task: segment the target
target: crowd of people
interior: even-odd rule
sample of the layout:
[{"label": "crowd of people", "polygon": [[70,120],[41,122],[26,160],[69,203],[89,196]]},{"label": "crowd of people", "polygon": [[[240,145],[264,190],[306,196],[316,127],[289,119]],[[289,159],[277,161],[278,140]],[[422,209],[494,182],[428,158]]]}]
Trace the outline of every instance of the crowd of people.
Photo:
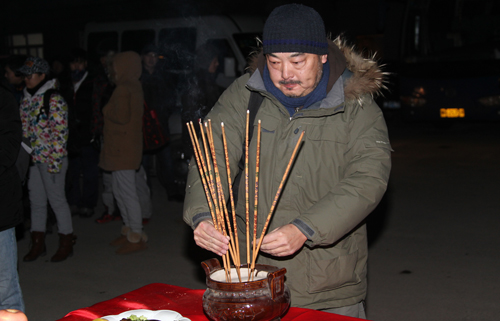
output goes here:
[{"label": "crowd of people", "polygon": [[[170,201],[182,202],[185,194],[174,181],[175,175],[170,143],[169,118],[178,106],[177,85],[160,68],[158,47],[150,43],[140,51],[117,52],[110,50],[99,52],[100,58],[96,64],[89,60],[87,52],[80,48],[72,48],[64,59],[59,59],[52,64],[40,57],[12,55],[6,60],[0,89],[1,107],[1,146],[0,175],[2,183],[2,207],[6,209],[0,216],[0,275],[11,282],[6,287],[0,286],[0,308],[25,310],[17,274],[17,250],[15,229],[22,223],[30,230],[30,251],[23,256],[23,262],[34,261],[48,252],[44,238],[52,231],[51,222],[56,222],[59,245],[51,257],[50,262],[61,262],[73,255],[73,247],[77,239],[73,232],[73,217],[92,218],[100,198],[106,210],[94,219],[100,225],[114,220],[123,222],[117,238],[110,242],[118,254],[127,254],[146,249],[148,237],[143,227],[152,217],[151,190],[151,178],[156,174]],[[206,114],[209,105],[215,103],[213,99],[209,102],[189,102],[189,111],[199,109]],[[218,60],[217,51],[210,51],[211,60]],[[192,77],[200,73],[196,67]],[[100,181],[103,186],[100,196]],[[194,112],[197,118],[201,112]]]},{"label": "crowd of people", "polygon": [[[60,244],[51,261],[59,262],[72,255],[76,237],[73,233],[72,216],[92,217],[96,206],[100,172],[104,186],[102,198],[107,210],[96,222],[123,219],[119,236],[110,244],[117,247],[117,255],[145,250],[148,237],[143,227],[151,217],[151,158],[157,158],[160,170],[159,180],[170,197],[176,195],[171,181],[174,174],[168,142],[168,120],[176,101],[182,101],[182,123],[205,118],[212,119],[214,146],[222,147],[220,122],[228,120],[226,128],[229,165],[236,170],[244,154],[247,109],[262,123],[261,150],[257,151],[257,141],[249,137],[249,177],[233,187],[243,196],[247,184],[254,185],[258,177],[252,174],[260,165],[258,209],[241,197],[237,200],[235,213],[238,224],[241,255],[245,257],[245,230],[249,222],[244,213],[256,213],[261,231],[269,212],[273,209],[268,231],[259,241],[258,263],[286,268],[292,306],[315,309],[360,318],[366,318],[364,304],[367,287],[367,243],[366,218],[380,201],[387,187],[391,166],[391,148],[383,115],[373,99],[383,86],[384,75],[375,61],[365,58],[339,38],[333,40],[327,37],[322,17],[313,9],[304,5],[290,4],[275,8],[265,22],[261,50],[254,55],[247,73],[235,80],[223,93],[214,82],[219,62],[217,51],[208,44],[198,50],[193,73],[187,84],[189,91],[178,99],[165,92],[176,87],[156,69],[159,58],[156,46],[148,46],[141,52],[103,53],[99,72],[93,73],[84,50],[73,50],[68,63],[68,74],[52,78],[49,63],[40,57],[12,57],[4,69],[11,87],[9,91],[2,89],[1,130],[0,177],[10,185],[3,190],[12,194],[0,196],[10,211],[0,217],[0,249],[13,259],[0,261],[0,269],[10,272],[13,285],[18,281],[15,267],[16,253],[13,229],[22,219],[16,206],[21,197],[22,170],[16,171],[16,156],[26,150],[31,157],[27,183],[31,212],[31,246],[23,261],[32,261],[46,253],[45,236],[49,204],[56,218]],[[229,237],[217,230],[196,163],[191,161],[184,203],[184,221],[192,227],[196,244],[219,255],[227,253],[230,247]],[[303,136],[303,143],[283,189],[279,186],[293,148]],[[5,304],[0,290],[0,309],[9,306],[23,310],[19,286],[11,285],[9,297],[19,302]],[[272,197],[278,188],[281,194],[277,206]],[[27,148],[21,147],[22,136],[29,139]],[[220,181],[227,181],[226,173],[220,171]],[[150,126],[157,125],[155,129],[144,126],[146,117]],[[183,142],[188,146],[187,134],[183,132]],[[156,136],[150,140],[146,136],[151,132]]]}]

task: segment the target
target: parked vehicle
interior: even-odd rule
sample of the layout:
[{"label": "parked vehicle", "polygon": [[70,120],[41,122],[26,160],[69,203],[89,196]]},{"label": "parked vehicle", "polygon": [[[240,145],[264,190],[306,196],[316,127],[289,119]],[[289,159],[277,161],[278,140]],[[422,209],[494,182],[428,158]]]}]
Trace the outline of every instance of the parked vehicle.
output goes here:
[{"label": "parked vehicle", "polygon": [[454,120],[500,120],[500,2],[493,0],[443,0],[439,1],[417,0],[408,0],[405,18],[401,51],[402,59],[398,72],[398,78],[402,117],[406,120],[421,120],[443,122]]},{"label": "parked vehicle", "polygon": [[220,49],[223,55],[220,68],[223,72],[219,74],[218,84],[226,87],[237,77],[244,73],[247,65],[247,58],[250,52],[257,47],[256,37],[261,35],[263,28],[264,18],[255,16],[197,16],[178,18],[98,23],[93,22],[86,25],[84,32],[84,40],[85,46],[91,57],[96,58],[99,49],[112,49],[119,52],[130,50],[140,52],[142,48],[149,44],[154,44],[159,47],[163,56],[165,72],[171,72],[179,74],[185,74],[191,70],[196,48],[205,43],[212,43]]}]

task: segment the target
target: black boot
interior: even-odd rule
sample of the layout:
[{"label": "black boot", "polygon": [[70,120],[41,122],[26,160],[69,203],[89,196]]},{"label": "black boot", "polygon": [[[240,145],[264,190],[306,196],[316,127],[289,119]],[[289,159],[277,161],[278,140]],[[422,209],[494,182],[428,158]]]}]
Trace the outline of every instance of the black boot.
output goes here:
[{"label": "black boot", "polygon": [[36,260],[39,256],[43,256],[46,254],[45,239],[45,233],[43,232],[31,232],[31,246],[30,250],[28,254],[24,256],[23,261],[28,262]]},{"label": "black boot", "polygon": [[51,258],[51,262],[59,262],[64,260],[68,257],[73,255],[73,246],[76,242],[76,238],[72,233],[64,235],[59,233],[59,247],[57,251],[53,257]]}]

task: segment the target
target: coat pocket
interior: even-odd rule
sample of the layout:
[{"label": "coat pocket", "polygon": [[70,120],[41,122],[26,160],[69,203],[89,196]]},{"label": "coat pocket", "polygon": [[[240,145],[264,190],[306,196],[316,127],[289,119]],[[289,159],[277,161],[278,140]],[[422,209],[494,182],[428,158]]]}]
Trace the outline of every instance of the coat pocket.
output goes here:
[{"label": "coat pocket", "polygon": [[347,144],[349,137],[346,127],[343,123],[339,124],[325,123],[327,124],[318,124],[310,125],[305,128],[307,137],[312,141],[337,142],[335,143]]},{"label": "coat pocket", "polygon": [[311,293],[334,290],[343,286],[356,284],[361,281],[355,270],[358,259],[358,251],[348,253],[347,251],[341,250],[340,256],[328,259],[318,259],[312,256],[310,257],[309,264],[309,272],[308,292]]}]

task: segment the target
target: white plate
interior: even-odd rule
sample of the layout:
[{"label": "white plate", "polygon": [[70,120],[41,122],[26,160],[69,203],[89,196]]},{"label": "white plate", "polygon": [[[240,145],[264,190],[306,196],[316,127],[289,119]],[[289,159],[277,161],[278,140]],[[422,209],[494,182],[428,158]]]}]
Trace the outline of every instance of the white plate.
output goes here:
[{"label": "white plate", "polygon": [[190,319],[183,317],[180,313],[170,310],[151,310],[140,309],[136,310],[130,310],[117,315],[105,316],[101,318],[110,321],[120,321],[121,319],[130,317],[131,315],[135,315],[138,317],[143,316],[149,319],[153,319],[163,321],[190,321]]}]

